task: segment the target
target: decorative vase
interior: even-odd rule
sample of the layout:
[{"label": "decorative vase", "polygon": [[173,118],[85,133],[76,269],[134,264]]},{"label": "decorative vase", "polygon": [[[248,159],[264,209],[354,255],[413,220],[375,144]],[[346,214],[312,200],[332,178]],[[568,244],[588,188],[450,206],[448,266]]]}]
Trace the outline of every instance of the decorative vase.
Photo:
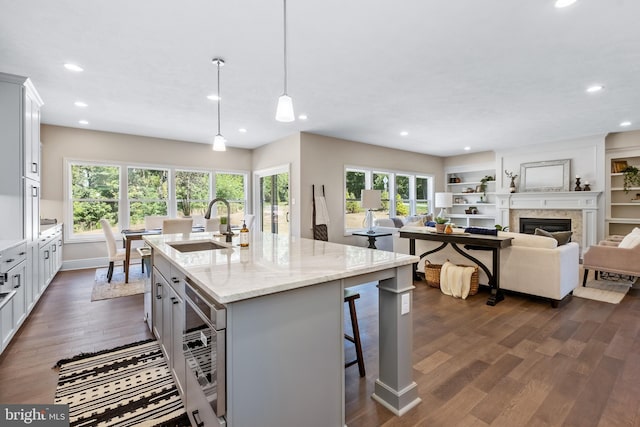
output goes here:
[{"label": "decorative vase", "polygon": [[511,178],[510,187],[510,193],[515,193],[516,191],[515,177],[513,177]]},{"label": "decorative vase", "polygon": [[452,234],[453,232],[453,228],[452,230],[451,224],[446,224],[445,231],[444,229],[445,234]]},{"label": "decorative vase", "polygon": [[582,189],[580,185],[580,177],[576,176],[576,184],[574,190],[575,191],[582,191]]}]

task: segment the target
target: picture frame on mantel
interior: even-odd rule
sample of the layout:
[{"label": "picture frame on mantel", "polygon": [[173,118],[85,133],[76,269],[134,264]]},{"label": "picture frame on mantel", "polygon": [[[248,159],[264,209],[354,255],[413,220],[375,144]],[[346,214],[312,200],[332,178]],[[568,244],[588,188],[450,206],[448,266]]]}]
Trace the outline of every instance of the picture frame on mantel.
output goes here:
[{"label": "picture frame on mantel", "polygon": [[555,192],[570,191],[570,159],[557,160],[536,162],[522,163],[520,169],[520,192]]}]

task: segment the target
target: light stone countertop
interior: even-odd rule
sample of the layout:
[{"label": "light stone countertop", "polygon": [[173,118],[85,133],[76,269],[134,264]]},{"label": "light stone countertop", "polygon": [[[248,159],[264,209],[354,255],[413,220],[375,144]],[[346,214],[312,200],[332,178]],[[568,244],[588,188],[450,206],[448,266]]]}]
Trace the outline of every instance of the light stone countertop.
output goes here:
[{"label": "light stone countertop", "polygon": [[[144,240],[153,248],[163,254],[197,285],[214,299],[223,304],[345,278],[376,271],[407,265],[418,262],[419,258],[415,256],[340,244],[268,233],[252,233],[249,248],[239,248],[238,235],[234,236],[232,243],[224,243],[224,236],[218,236],[211,233],[192,233],[144,236]],[[181,252],[168,245],[174,242],[200,241],[213,240],[223,245],[229,245],[227,249],[210,250],[190,252]]]},{"label": "light stone countertop", "polygon": [[14,247],[27,241],[23,240],[0,240],[0,251],[3,251]]}]

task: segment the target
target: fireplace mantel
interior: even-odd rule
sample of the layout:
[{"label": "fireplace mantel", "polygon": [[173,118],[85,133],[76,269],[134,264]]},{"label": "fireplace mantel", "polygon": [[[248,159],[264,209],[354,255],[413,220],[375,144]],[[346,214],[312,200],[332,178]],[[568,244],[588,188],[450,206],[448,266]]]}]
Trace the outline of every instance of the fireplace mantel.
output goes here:
[{"label": "fireplace mantel", "polygon": [[496,199],[499,223],[503,225],[509,225],[514,232],[517,228],[517,224],[510,224],[510,210],[542,210],[549,211],[547,216],[554,217],[553,210],[577,210],[582,212],[581,242],[581,253],[591,245],[595,245],[598,241],[597,237],[599,204],[598,200],[602,192],[596,191],[571,191],[567,192],[535,192],[513,193],[496,194]]}]

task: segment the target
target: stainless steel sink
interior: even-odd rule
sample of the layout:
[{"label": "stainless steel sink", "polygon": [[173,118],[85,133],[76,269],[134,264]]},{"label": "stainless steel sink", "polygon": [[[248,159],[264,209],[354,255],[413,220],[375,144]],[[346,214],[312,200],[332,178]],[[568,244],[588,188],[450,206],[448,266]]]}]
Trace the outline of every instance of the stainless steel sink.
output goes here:
[{"label": "stainless steel sink", "polygon": [[187,252],[202,251],[211,250],[226,249],[229,247],[212,241],[196,241],[194,242],[184,242],[166,243],[175,249],[180,252]]}]

